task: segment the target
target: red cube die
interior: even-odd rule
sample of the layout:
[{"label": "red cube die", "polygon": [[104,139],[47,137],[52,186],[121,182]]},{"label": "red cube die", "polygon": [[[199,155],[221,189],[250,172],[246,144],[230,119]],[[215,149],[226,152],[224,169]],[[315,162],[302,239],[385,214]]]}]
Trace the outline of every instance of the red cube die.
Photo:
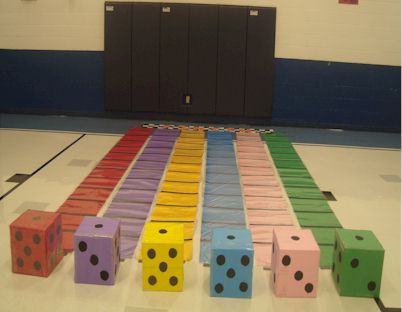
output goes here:
[{"label": "red cube die", "polygon": [[17,273],[47,277],[54,269],[63,257],[61,219],[61,215],[56,213],[32,210],[27,210],[14,221],[10,225],[10,234],[12,262],[12,272]]}]

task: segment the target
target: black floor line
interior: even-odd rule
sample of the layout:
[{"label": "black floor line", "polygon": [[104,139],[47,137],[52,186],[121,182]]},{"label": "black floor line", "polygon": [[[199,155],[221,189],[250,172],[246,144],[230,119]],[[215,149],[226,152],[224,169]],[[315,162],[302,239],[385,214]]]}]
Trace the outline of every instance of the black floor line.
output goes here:
[{"label": "black floor line", "polygon": [[67,146],[62,150],[46,162],[34,171],[29,175],[29,178],[25,179],[21,182],[15,186],[3,195],[0,197],[0,201],[2,200],[10,194],[30,178],[33,176],[50,163],[68,149],[84,137],[87,134],[82,134],[80,137]]},{"label": "black floor line", "polygon": [[377,305],[381,311],[382,312],[400,312],[401,310],[401,308],[389,308],[385,307],[381,299],[380,298],[376,298],[374,299]]}]

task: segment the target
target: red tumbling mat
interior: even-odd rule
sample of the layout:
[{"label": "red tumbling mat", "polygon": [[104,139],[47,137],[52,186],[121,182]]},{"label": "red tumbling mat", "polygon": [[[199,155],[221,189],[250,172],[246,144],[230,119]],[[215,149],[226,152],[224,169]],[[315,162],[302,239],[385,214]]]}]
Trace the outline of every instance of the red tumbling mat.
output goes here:
[{"label": "red tumbling mat", "polygon": [[125,172],[125,169],[105,168],[103,168],[95,167],[89,175],[91,177],[95,177],[114,178],[118,178],[120,179]]},{"label": "red tumbling mat", "polygon": [[108,188],[113,189],[117,185],[120,180],[121,179],[116,178],[112,178],[94,177],[88,177],[84,179],[84,180],[81,184],[81,186],[86,187],[104,188]]},{"label": "red tumbling mat", "polygon": [[116,146],[112,148],[111,152],[118,153],[136,154],[140,149],[139,147],[122,147]]},{"label": "red tumbling mat", "polygon": [[71,199],[67,199],[58,210],[59,213],[78,215],[85,215],[96,216],[99,211],[102,207],[103,206],[103,202],[95,201],[77,200]]},{"label": "red tumbling mat", "polygon": [[112,189],[92,188],[83,187],[79,187],[70,195],[69,199],[74,199],[87,200],[98,201],[105,202],[108,197],[113,190]]},{"label": "red tumbling mat", "polygon": [[131,154],[117,153],[113,152],[109,152],[109,153],[105,155],[104,159],[121,160],[127,160],[131,162],[133,158],[133,155]]},{"label": "red tumbling mat", "polygon": [[103,159],[98,163],[97,167],[106,168],[112,168],[127,169],[131,162],[127,160],[119,160]]}]

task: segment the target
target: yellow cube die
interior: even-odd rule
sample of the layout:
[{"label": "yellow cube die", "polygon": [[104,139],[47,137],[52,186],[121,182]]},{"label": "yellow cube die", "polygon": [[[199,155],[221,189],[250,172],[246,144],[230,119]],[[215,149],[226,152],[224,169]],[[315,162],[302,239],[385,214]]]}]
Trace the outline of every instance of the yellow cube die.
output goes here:
[{"label": "yellow cube die", "polygon": [[145,224],[142,245],[141,253],[143,268],[143,290],[166,291],[183,291],[183,277],[184,279],[183,269],[184,234],[183,224],[156,222],[150,222]]}]

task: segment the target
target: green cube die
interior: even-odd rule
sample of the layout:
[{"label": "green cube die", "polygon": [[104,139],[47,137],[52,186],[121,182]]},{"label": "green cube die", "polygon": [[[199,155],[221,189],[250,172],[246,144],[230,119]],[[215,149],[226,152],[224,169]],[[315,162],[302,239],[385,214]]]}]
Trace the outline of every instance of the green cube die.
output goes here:
[{"label": "green cube die", "polygon": [[335,233],[335,240],[333,257],[332,274],[337,290],[341,296],[362,297],[369,297],[378,298],[380,293],[381,280],[384,256],[384,250],[382,246],[375,236],[371,231],[363,230],[357,230],[337,229]]}]

